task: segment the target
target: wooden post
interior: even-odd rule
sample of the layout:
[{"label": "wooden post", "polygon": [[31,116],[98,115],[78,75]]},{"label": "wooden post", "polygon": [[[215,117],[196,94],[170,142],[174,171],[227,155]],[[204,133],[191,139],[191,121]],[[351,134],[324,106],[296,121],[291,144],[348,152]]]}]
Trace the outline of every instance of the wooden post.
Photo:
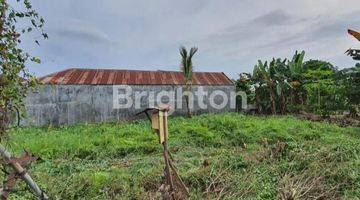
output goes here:
[{"label": "wooden post", "polygon": [[158,132],[159,136],[159,141],[163,146],[164,151],[163,153],[165,165],[165,174],[166,180],[170,187],[171,196],[175,199],[175,194],[173,181],[170,169],[169,158],[167,144],[167,124],[166,115],[164,111],[162,110],[157,110],[159,111],[155,114],[158,115],[158,120],[159,128]]},{"label": "wooden post", "polygon": [[168,153],[167,144],[165,140],[163,143],[164,150],[163,155],[164,155],[165,167],[165,175],[168,183],[170,187],[171,196],[175,199],[175,190],[172,175],[170,169],[170,161]]},{"label": "wooden post", "polygon": [[[173,200],[177,199],[176,189],[174,186],[174,178],[176,178],[181,188],[186,194],[188,196],[190,195],[189,194],[188,190],[178,174],[172,162],[170,152],[169,152],[167,144],[169,132],[168,134],[168,112],[169,108],[167,107],[165,108],[157,108],[153,109],[153,112],[151,116],[151,123],[152,127],[156,132],[157,133],[159,138],[159,142],[163,147],[163,155],[165,164],[164,173],[166,181],[166,184],[168,184],[170,191],[170,196],[171,196]],[[175,177],[172,176],[175,175]]]}]

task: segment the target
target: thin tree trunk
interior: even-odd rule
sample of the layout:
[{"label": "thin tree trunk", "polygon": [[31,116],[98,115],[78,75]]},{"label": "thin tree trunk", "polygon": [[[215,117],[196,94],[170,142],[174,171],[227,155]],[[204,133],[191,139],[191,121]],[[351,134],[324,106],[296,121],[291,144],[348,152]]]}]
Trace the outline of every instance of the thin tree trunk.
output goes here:
[{"label": "thin tree trunk", "polygon": [[318,91],[318,108],[320,108],[321,102],[320,88],[319,86]]},{"label": "thin tree trunk", "polygon": [[188,115],[189,118],[192,118],[192,114],[190,106],[190,98],[191,88],[191,84],[188,80],[187,83],[185,87],[187,94],[185,96],[186,103]]},{"label": "thin tree trunk", "polygon": [[273,88],[270,87],[269,90],[270,88],[270,96],[272,107],[271,105],[272,114],[275,115],[276,115],[276,104],[275,97],[275,93],[273,89]]},{"label": "thin tree trunk", "polygon": [[10,164],[13,169],[18,173],[21,178],[26,183],[39,199],[44,200],[48,200],[49,198],[40,188],[33,180],[23,167],[18,163],[16,162],[12,162],[11,159],[12,158],[10,153],[6,150],[4,146],[0,145],[0,154],[4,159],[4,160]]},{"label": "thin tree trunk", "polygon": [[0,140],[5,134],[7,129],[8,121],[8,113],[6,109],[0,107]]},{"label": "thin tree trunk", "polygon": [[262,114],[263,112],[262,106],[261,106],[260,102],[260,98],[259,93],[257,88],[255,91],[255,95],[257,108],[259,113]]},{"label": "thin tree trunk", "polygon": [[192,113],[191,112],[189,100],[189,96],[187,94],[185,97],[187,109],[189,119],[190,118],[192,118]]},{"label": "thin tree trunk", "polygon": [[287,100],[283,92],[281,95],[282,101],[282,109],[281,113],[284,114],[286,113],[287,107],[286,103],[288,102],[286,102]]},{"label": "thin tree trunk", "polygon": [[303,105],[306,105],[307,103],[307,96],[306,89],[305,91],[302,87],[303,90],[302,91]]},{"label": "thin tree trunk", "polygon": [[297,87],[294,91],[295,103],[294,101],[295,105],[303,104],[302,103],[301,94],[299,94],[299,90]]}]

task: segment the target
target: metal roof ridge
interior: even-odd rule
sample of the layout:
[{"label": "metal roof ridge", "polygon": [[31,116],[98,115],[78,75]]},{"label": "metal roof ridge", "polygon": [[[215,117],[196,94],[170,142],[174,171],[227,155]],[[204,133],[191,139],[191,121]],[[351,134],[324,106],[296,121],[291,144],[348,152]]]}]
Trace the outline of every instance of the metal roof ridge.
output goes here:
[{"label": "metal roof ridge", "polygon": [[[159,81],[158,84],[163,85],[169,84],[170,85],[180,85],[184,82],[183,78],[183,74],[181,71],[151,70],[118,69],[89,68],[79,68],[73,67],[57,72],[55,72],[46,76],[41,77],[40,80],[46,82],[53,82],[56,84],[84,84],[84,83],[92,85],[100,84],[104,84],[104,81],[108,84],[114,84],[117,82],[124,84],[133,85],[131,84],[149,85],[153,84],[150,79],[146,78],[145,79],[141,78],[144,74],[152,74],[156,76],[156,81]],[[194,85],[232,85],[235,83],[223,72],[199,72],[195,71],[193,79],[194,81]],[[104,80],[103,79],[108,79],[112,73],[115,81]],[[114,74],[123,74],[119,81],[117,75],[116,78]],[[82,77],[85,73],[87,75],[86,79]]]},{"label": "metal roof ridge", "polygon": [[[150,72],[181,72],[183,71],[167,70],[160,70],[162,69],[156,70],[146,70],[138,69],[140,70],[134,69],[126,69],[108,68],[93,68],[75,67],[71,67],[63,70],[57,71],[56,71],[47,75],[41,77],[39,78],[47,77],[51,75],[66,71],[71,70],[105,70],[122,71],[127,71]],[[224,72],[220,71],[194,71],[194,73],[223,73],[224,75]]]}]

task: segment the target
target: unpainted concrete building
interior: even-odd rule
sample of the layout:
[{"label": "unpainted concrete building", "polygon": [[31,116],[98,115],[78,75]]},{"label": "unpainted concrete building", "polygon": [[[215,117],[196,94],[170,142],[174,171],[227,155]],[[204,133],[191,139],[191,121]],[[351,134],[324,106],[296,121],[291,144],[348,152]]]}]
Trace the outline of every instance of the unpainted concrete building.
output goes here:
[{"label": "unpainted concrete building", "polygon": [[[170,104],[175,114],[185,114],[187,110],[185,98],[183,94],[185,81],[181,72],[165,71],[148,71],[126,70],[98,69],[84,69],[72,68],[40,78],[41,84],[37,90],[29,93],[26,99],[26,106],[27,116],[21,124],[38,126],[49,125],[62,125],[89,122],[117,121],[132,118],[139,112],[149,107],[159,106],[160,100],[164,104]],[[235,88],[233,83],[224,73],[218,72],[194,72],[193,76],[192,97],[190,98],[193,102],[192,112],[196,114],[202,113],[231,111],[235,110],[235,103],[232,99],[235,92]]]}]

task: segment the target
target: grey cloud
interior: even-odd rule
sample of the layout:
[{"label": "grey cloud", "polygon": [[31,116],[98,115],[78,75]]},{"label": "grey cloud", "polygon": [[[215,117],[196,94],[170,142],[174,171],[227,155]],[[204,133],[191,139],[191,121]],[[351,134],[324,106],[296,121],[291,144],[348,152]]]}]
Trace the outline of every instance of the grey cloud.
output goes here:
[{"label": "grey cloud", "polygon": [[306,30],[291,35],[285,36],[273,42],[262,45],[262,47],[270,47],[275,45],[282,48],[298,44],[304,44],[316,42],[326,42],[331,43],[332,38],[334,40],[340,37],[346,37],[347,35],[346,30],[351,27],[355,25],[360,24],[360,18],[357,17],[359,13],[351,13],[346,15],[332,19],[328,18],[327,16],[319,17],[312,19],[313,22],[308,25],[307,26]]},{"label": "grey cloud", "polygon": [[[328,55],[329,60],[334,61],[336,65],[348,66],[354,61],[343,58],[343,46],[350,46],[357,43],[348,38],[346,31],[347,27],[360,24],[358,0],[350,0],[345,4],[340,0],[321,0],[317,1],[309,0],[298,1],[262,0],[257,1],[245,0],[187,0],[179,1],[157,0],[152,1],[142,0],[137,1],[129,0],[105,0],[101,1],[91,0],[84,1],[62,0],[43,1],[34,1],[37,10],[47,21],[46,28],[50,38],[45,44],[35,50],[37,55],[44,60],[44,64],[54,71],[70,66],[89,67],[87,66],[102,67],[122,66],[126,68],[156,69],[155,65],[162,69],[178,69],[179,62],[178,47],[182,44],[188,46],[195,45],[199,47],[199,51],[194,60],[196,70],[207,71],[224,71],[234,77],[238,73],[244,71],[250,71],[257,60],[272,57],[290,56],[297,49],[306,49],[309,57],[323,58],[318,55]],[[33,68],[30,69],[43,76],[44,71],[37,71]],[[329,54],[323,53],[324,49],[333,51]]]},{"label": "grey cloud", "polygon": [[262,40],[269,36],[269,32],[275,30],[286,29],[285,25],[294,24],[305,20],[303,19],[299,19],[288,14],[284,10],[277,9],[248,21],[247,22],[241,21],[227,28],[220,32],[210,36],[202,42],[210,42],[219,44],[223,45],[230,44],[228,45],[238,44],[242,42],[248,43],[255,40]]},{"label": "grey cloud", "polygon": [[356,13],[352,13],[338,17],[331,21],[327,21],[326,19],[319,21],[314,25],[312,31],[308,35],[308,40],[312,40],[316,38],[331,38],[343,36],[346,34],[347,29],[360,24],[360,15],[357,11]]},{"label": "grey cloud", "polygon": [[289,23],[293,23],[295,22],[295,18],[284,11],[280,9],[269,12],[269,13],[266,14],[256,18],[249,22],[248,25],[252,25],[254,24],[260,26],[265,26],[280,25],[284,25]]},{"label": "grey cloud", "polygon": [[68,40],[78,41],[80,40],[84,42],[94,43],[109,44],[111,43],[111,41],[106,33],[105,33],[97,28],[79,20],[72,20],[67,22],[64,26],[61,26],[53,31],[58,37],[66,38]]},{"label": "grey cloud", "polygon": [[[250,58],[255,62],[259,58],[279,57],[292,54],[297,49],[303,49],[311,52],[315,49],[320,48],[321,52],[315,53],[324,55],[332,48],[332,54],[337,51],[341,56],[343,49],[334,49],[336,46],[332,40],[339,38],[347,38],[346,29],[354,25],[359,24],[360,20],[357,13],[352,13],[344,15],[340,15],[334,18],[327,16],[293,17],[280,10],[275,10],[247,22],[240,22],[218,33],[206,38],[202,43],[211,43],[210,48],[216,46],[213,53],[220,54],[229,60],[236,60],[240,63],[249,63]],[[251,69],[250,65],[247,69]]]}]

